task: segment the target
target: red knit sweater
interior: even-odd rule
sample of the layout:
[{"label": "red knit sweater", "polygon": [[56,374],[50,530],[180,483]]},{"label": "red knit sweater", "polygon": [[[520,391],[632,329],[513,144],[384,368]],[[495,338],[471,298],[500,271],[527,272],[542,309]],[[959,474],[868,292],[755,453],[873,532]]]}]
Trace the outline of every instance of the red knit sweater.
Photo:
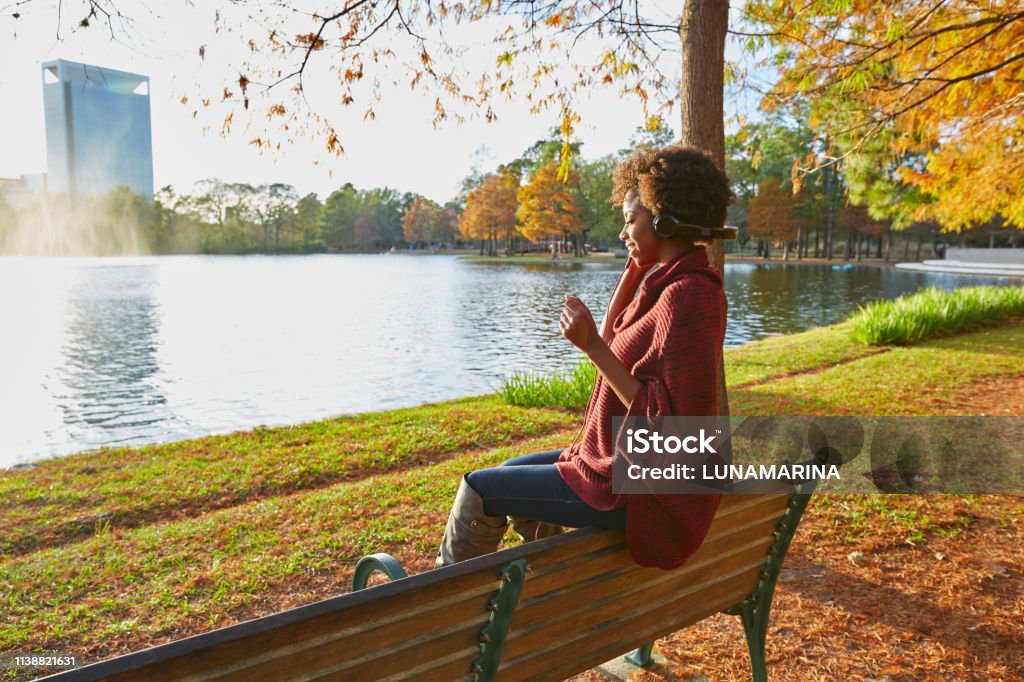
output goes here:
[{"label": "red knit sweater", "polygon": [[672,568],[682,565],[701,545],[721,499],[719,494],[644,494],[616,495],[612,491],[613,416],[712,416],[717,414],[717,383],[726,322],[726,304],[720,272],[709,264],[705,250],[701,247],[661,265],[642,282],[638,294],[614,322],[611,350],[642,385],[627,410],[610,385],[599,375],[585,416],[580,438],[562,453],[556,465],[565,482],[590,506],[603,510],[627,506],[627,540],[632,557],[639,565]]}]

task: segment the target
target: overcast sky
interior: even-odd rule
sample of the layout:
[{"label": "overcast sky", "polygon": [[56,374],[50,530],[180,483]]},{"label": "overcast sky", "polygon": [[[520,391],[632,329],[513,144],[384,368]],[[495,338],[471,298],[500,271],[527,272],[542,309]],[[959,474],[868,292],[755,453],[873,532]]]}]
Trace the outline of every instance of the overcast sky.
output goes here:
[{"label": "overcast sky", "polygon": [[[213,33],[213,12],[230,10],[222,3],[159,3],[158,17],[127,1],[118,5],[137,19],[130,39],[124,43],[112,41],[102,28],[72,31],[69,24],[77,8],[66,2],[61,40],[56,40],[56,1],[35,0],[19,20],[0,15],[0,169],[0,178],[45,172],[46,164],[40,62],[63,58],[150,76],[155,186],[173,185],[178,191],[188,191],[195,181],[209,177],[254,183],[283,182],[294,185],[301,193],[316,192],[323,197],[348,181],[360,188],[387,186],[424,195],[442,203],[456,195],[461,180],[476,165],[486,172],[516,157],[558,123],[557,112],[531,115],[523,102],[493,104],[499,120],[491,125],[475,119],[458,126],[452,121],[435,130],[432,125],[433,97],[423,92],[411,92],[407,84],[390,85],[398,70],[380,73],[383,99],[374,121],[363,121],[364,105],[344,109],[331,105],[338,97],[337,76],[329,71],[330,58],[326,51],[315,54],[304,84],[310,102],[337,126],[346,152],[340,159],[325,153],[323,139],[295,136],[281,153],[259,152],[244,134],[219,135],[224,109],[193,119],[193,106],[179,103],[184,94],[195,100],[196,82],[216,84],[228,82],[226,64],[241,58],[245,40],[237,33]],[[636,127],[643,123],[642,109],[635,98],[621,100],[612,89],[598,89],[590,100],[577,103],[583,120],[578,129],[585,158],[594,158],[624,148]],[[481,31],[479,41],[464,33],[459,37],[470,48],[465,60],[493,64],[497,53]],[[676,74],[677,53],[665,55],[665,71]],[[600,45],[583,41],[577,48],[581,55],[593,54]],[[727,115],[737,110],[736,103],[727,99]],[[198,58],[198,45],[206,45],[204,61]],[[735,57],[739,51],[731,45],[726,54]]]}]

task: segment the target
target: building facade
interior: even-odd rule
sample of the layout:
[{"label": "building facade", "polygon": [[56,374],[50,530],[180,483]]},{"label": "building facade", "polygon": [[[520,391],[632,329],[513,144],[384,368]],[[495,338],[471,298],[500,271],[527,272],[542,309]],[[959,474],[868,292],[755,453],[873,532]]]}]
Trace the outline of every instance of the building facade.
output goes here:
[{"label": "building facade", "polygon": [[101,196],[117,185],[123,185],[148,199],[153,198],[153,174],[149,79],[145,76],[64,60],[42,63],[47,155],[47,190],[52,194],[66,194],[72,198]]}]

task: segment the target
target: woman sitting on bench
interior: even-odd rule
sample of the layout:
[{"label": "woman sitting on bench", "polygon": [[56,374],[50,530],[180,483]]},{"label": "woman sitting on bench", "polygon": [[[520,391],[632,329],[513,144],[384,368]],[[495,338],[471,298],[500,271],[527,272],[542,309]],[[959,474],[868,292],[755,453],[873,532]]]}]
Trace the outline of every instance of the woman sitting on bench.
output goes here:
[{"label": "woman sitting on bench", "polygon": [[704,246],[694,241],[723,227],[732,193],[726,176],[707,155],[695,149],[673,146],[635,151],[615,172],[612,202],[621,204],[625,223],[620,235],[628,251],[627,265],[614,288],[600,332],[588,308],[577,298],[567,295],[559,324],[563,336],[586,354],[599,373],[578,438],[566,449],[519,456],[497,467],[470,472],[463,478],[448,520],[436,562],[439,567],[495,551],[511,518],[514,529],[528,541],[560,531],[556,526],[625,529],[631,556],[640,565],[673,568],[685,562],[699,547],[717,510],[719,494],[613,494],[611,476],[613,445],[612,416],[712,416],[718,414],[718,382],[726,320],[726,304],[720,271],[710,266]]}]

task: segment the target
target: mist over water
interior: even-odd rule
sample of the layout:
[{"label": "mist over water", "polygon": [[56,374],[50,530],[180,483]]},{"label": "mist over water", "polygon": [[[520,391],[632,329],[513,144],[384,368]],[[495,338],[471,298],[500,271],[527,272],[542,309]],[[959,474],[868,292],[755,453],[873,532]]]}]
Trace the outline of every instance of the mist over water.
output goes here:
[{"label": "mist over water", "polygon": [[149,255],[150,251],[146,237],[136,215],[126,210],[116,196],[73,201],[62,195],[51,195],[15,210],[0,204],[0,256],[112,257]]},{"label": "mist over water", "polygon": [[[557,322],[565,292],[578,295],[600,317],[624,261],[493,264],[473,263],[446,256],[320,255],[316,256],[185,256],[118,258],[0,258],[0,467],[105,446],[161,442],[264,425],[290,424],[342,414],[394,408],[494,391],[514,370],[549,372],[567,369],[582,356],[559,335]],[[725,345],[735,346],[755,338],[810,328],[844,319],[860,304],[933,285],[948,288],[970,284],[1006,283],[1011,280],[908,272],[870,266],[835,272],[828,266],[729,264],[725,275],[730,314]]]}]

